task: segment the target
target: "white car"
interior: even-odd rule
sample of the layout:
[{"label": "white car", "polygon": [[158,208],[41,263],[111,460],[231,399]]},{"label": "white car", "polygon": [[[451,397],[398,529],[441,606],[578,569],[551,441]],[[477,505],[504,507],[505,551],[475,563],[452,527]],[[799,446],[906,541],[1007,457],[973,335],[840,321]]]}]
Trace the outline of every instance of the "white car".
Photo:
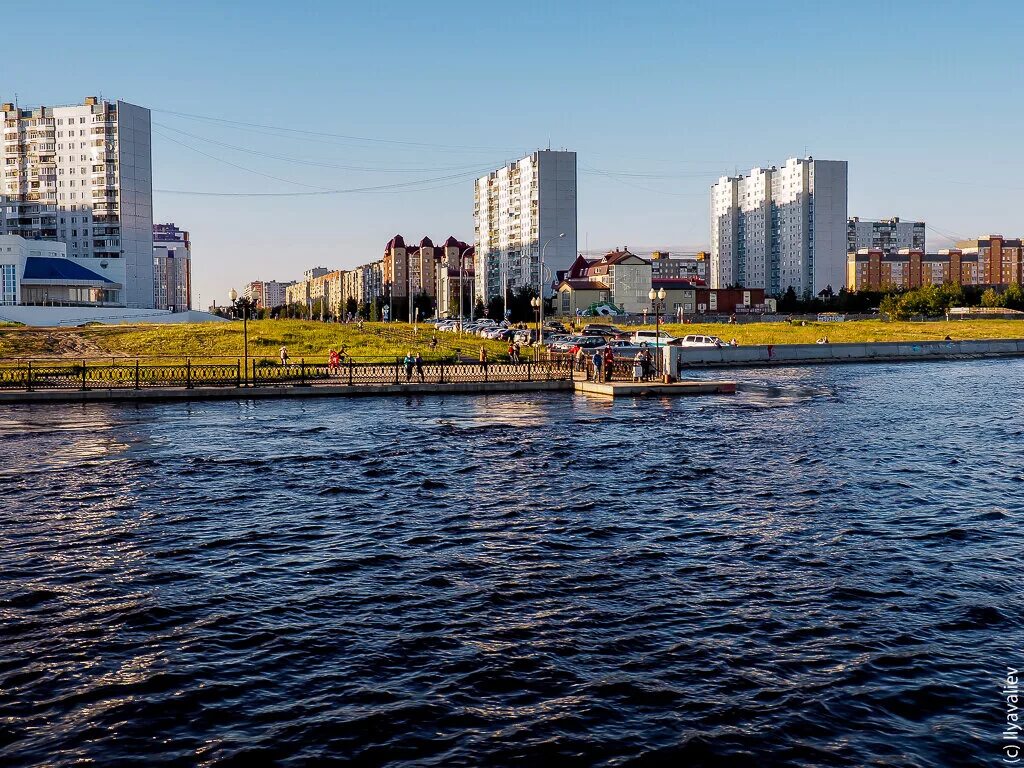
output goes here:
[{"label": "white car", "polygon": [[689,347],[722,347],[727,345],[717,336],[699,335],[690,334],[685,336],[678,341],[678,346]]},{"label": "white car", "polygon": [[649,346],[664,346],[676,341],[676,338],[664,331],[640,330],[634,333],[630,339],[631,342],[636,345],[645,344]]}]

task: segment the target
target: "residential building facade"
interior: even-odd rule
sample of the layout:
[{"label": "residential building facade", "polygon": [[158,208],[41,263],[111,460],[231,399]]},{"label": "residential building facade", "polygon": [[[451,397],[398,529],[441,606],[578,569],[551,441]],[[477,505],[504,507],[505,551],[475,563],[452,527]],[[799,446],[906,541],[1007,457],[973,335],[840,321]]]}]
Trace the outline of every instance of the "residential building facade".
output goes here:
[{"label": "residential building facade", "polygon": [[652,270],[652,280],[663,279],[679,278],[698,283],[707,283],[707,270],[710,254],[704,250],[691,255],[686,254],[674,256],[667,251],[655,251],[650,255]]},{"label": "residential building facade", "polygon": [[970,286],[1002,286],[1024,282],[1024,247],[1021,239],[1007,239],[1000,235],[990,235],[986,237],[958,243],[956,248],[946,249],[930,254],[921,249],[901,249],[895,252],[888,252],[880,248],[862,248],[847,254],[848,286],[853,290],[868,290],[913,289],[928,285],[956,284]]},{"label": "residential building facade", "polygon": [[626,313],[640,313],[650,305],[649,294],[652,283],[651,262],[624,249],[610,252],[600,259],[588,260],[580,254],[568,269],[560,273],[556,291],[555,312],[561,315],[574,315],[587,309],[594,303],[610,302]]},{"label": "residential building facade", "polygon": [[[490,298],[527,285],[537,290],[543,284],[545,295],[550,293],[550,276],[569,269],[577,254],[577,168],[575,152],[540,150],[476,180],[475,186],[474,219],[476,295],[486,304]],[[542,254],[546,273],[539,275]]]},{"label": "residential building facade", "polygon": [[809,158],[790,158],[782,167],[753,168],[748,176],[723,177],[711,187],[711,225],[710,284],[715,288],[734,286],[763,289],[770,295],[783,294],[791,287],[800,295],[816,294],[830,287],[836,292],[843,287],[846,279],[848,170],[846,161],[816,160]]},{"label": "residential building facade", "polygon": [[253,281],[247,284],[242,292],[245,298],[256,302],[257,306],[261,308],[271,309],[283,306],[286,302],[286,288],[293,283],[285,283],[272,280],[270,281]]},{"label": "residential building facade", "polygon": [[177,228],[174,223],[153,225],[153,273],[154,307],[175,312],[189,311],[191,307],[191,245],[189,233]]},{"label": "residential building facade", "polygon": [[862,220],[858,217],[850,217],[848,221],[848,231],[847,252],[855,252],[861,249],[880,249],[885,252],[896,252],[903,248],[926,250],[926,226],[925,222],[904,221],[897,217],[875,221],[869,220]]},{"label": "residential building facade", "polygon": [[109,102],[90,97],[82,105],[22,108],[10,103],[0,104],[0,116],[3,120],[2,181],[0,188],[0,233],[66,243],[68,257],[79,261],[79,265],[121,287],[112,292],[116,305],[132,308],[153,308],[154,302],[151,134],[150,110],[121,101]]},{"label": "residential building facade", "polygon": [[957,247],[966,255],[977,255],[979,267],[979,280],[985,285],[1007,285],[1013,283],[1024,284],[1024,238],[1009,239],[997,234],[991,234],[984,237],[958,242]]}]

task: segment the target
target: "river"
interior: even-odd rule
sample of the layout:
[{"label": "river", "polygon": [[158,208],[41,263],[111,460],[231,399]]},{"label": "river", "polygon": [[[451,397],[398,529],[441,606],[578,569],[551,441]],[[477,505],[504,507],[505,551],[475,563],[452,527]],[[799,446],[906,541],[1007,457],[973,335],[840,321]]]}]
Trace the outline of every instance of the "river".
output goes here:
[{"label": "river", "polygon": [[920,765],[978,765],[998,761],[1006,705],[998,693],[1007,668],[1023,665],[1021,595],[1024,360],[732,371],[745,385],[737,396],[608,400],[564,393],[0,408],[0,765],[143,763],[149,765],[298,765],[349,760],[368,765]]}]

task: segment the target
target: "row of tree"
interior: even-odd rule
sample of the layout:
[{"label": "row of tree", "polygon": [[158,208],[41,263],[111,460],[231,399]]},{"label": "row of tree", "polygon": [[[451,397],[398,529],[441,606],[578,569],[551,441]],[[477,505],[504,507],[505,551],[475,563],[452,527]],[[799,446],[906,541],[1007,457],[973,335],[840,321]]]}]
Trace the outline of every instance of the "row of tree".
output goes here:
[{"label": "row of tree", "polygon": [[931,285],[905,291],[889,293],[882,297],[879,306],[880,311],[892,319],[905,319],[917,316],[939,316],[945,314],[951,307],[971,307],[975,306],[1024,310],[1024,291],[1019,284],[1014,283],[999,291],[992,287],[983,290],[973,286],[945,285],[937,286]]},{"label": "row of tree", "polygon": [[[394,297],[378,296],[374,302],[359,302],[350,297],[343,308],[333,308],[324,299],[318,299],[307,305],[297,303],[269,309],[253,308],[250,313],[250,319],[275,319],[284,318],[338,321],[348,315],[374,322],[389,319],[406,322],[410,320],[409,301],[407,297]],[[538,294],[526,286],[516,291],[509,290],[504,302],[500,296],[492,297],[486,305],[479,299],[471,307],[468,294],[462,311],[479,318],[489,317],[499,321],[506,316],[512,323],[529,322],[536,318],[536,311],[531,302]],[[425,293],[418,293],[413,298],[413,308],[419,321],[436,317],[437,306],[435,298]],[[545,314],[550,314],[551,308],[549,300],[545,309]],[[226,306],[225,313],[229,313],[231,308]]]},{"label": "row of tree", "polygon": [[805,294],[801,299],[791,286],[778,300],[778,311],[786,314],[827,312],[864,313],[877,309],[893,319],[901,319],[916,316],[937,316],[945,314],[948,309],[955,306],[972,307],[1002,307],[1011,309],[1024,310],[1024,291],[1019,284],[1012,284],[1002,289],[947,284],[943,285],[931,285],[909,290],[865,291],[854,292],[843,289],[836,293],[827,290],[815,297]]}]

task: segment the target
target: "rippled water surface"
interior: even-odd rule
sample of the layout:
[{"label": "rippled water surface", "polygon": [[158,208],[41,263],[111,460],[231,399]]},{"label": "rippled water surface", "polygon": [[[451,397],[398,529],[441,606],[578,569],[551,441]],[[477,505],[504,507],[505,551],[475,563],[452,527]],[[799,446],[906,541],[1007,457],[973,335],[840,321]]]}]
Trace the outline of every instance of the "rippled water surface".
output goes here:
[{"label": "rippled water surface", "polygon": [[1,408],[0,418],[0,764],[298,765],[353,761],[364,765],[995,765],[1006,711],[998,691],[1007,667],[1024,664],[1021,595],[1024,361],[789,369],[740,373],[747,386],[736,397],[608,401],[564,394]]}]

